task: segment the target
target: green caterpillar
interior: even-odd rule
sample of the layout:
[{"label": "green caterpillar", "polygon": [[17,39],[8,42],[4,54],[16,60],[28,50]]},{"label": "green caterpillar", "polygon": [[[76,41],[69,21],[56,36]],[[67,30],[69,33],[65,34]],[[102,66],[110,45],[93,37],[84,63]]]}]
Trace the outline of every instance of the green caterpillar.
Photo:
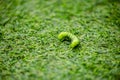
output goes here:
[{"label": "green caterpillar", "polygon": [[79,43],[79,39],[74,35],[68,32],[62,32],[58,35],[58,39],[62,40],[62,41],[67,37],[71,39],[71,42],[70,47],[72,48],[76,47]]}]

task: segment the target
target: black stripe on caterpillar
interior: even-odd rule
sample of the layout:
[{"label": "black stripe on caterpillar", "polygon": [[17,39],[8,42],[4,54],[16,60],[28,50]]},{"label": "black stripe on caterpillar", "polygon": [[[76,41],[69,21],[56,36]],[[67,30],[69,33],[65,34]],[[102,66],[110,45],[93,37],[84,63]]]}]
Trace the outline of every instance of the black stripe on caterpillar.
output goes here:
[{"label": "black stripe on caterpillar", "polygon": [[68,32],[62,32],[58,35],[58,39],[62,40],[62,41],[67,37],[71,39],[71,42],[70,47],[72,48],[76,47],[79,43],[79,39],[74,35]]}]

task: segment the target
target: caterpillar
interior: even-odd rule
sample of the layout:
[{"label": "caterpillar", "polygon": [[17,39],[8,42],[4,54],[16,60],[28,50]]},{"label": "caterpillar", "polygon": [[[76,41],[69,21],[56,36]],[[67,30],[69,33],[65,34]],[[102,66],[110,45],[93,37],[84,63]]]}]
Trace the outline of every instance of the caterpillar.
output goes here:
[{"label": "caterpillar", "polygon": [[58,35],[58,39],[62,40],[62,41],[67,37],[72,40],[71,41],[70,47],[72,48],[76,47],[79,43],[79,39],[74,35],[68,32],[62,32]]}]

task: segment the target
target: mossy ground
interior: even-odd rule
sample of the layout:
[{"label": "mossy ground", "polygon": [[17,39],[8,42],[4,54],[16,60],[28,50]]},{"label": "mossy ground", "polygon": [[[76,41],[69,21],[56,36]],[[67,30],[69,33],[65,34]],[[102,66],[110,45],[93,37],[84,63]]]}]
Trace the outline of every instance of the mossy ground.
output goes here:
[{"label": "mossy ground", "polygon": [[[120,0],[0,0],[0,80],[120,80]],[[62,42],[57,38],[58,34],[63,31],[70,32],[76,35],[80,40],[80,45],[72,50],[69,47],[69,41]]]}]

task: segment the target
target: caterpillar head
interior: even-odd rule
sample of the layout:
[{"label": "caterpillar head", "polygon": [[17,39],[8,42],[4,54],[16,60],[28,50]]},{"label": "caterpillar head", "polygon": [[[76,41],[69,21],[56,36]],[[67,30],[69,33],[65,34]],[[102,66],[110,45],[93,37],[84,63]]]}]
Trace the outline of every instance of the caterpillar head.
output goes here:
[{"label": "caterpillar head", "polygon": [[68,32],[62,32],[58,35],[58,39],[63,40],[64,40],[64,38],[68,36]]}]

